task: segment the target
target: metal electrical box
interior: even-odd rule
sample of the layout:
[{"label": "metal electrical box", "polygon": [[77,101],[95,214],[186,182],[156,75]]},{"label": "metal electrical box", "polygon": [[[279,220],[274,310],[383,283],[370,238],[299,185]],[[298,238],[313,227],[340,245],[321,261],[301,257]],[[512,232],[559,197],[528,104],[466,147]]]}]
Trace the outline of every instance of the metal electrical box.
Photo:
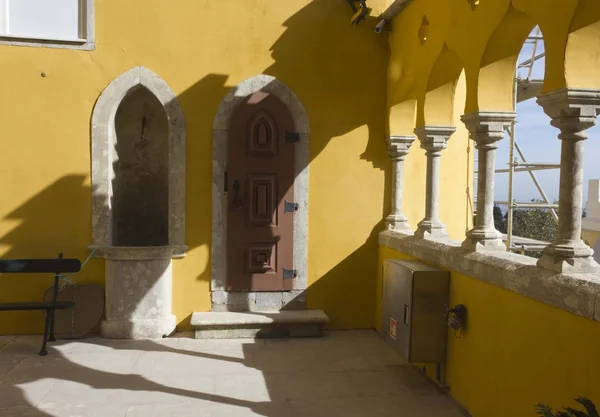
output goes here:
[{"label": "metal electrical box", "polygon": [[448,329],[446,319],[444,315],[444,305],[448,305],[450,276],[449,272],[414,261],[385,259],[383,269],[383,298],[382,321],[382,338],[408,362],[445,362],[446,354]]}]

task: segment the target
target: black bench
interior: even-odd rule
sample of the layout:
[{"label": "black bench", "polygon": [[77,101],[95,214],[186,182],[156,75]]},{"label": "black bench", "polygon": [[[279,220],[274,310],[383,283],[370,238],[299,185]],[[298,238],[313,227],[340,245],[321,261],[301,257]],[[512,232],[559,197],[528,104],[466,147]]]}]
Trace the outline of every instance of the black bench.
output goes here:
[{"label": "black bench", "polygon": [[74,307],[75,303],[70,301],[57,301],[61,273],[74,273],[79,272],[81,268],[81,262],[77,259],[62,259],[62,252],[57,259],[16,259],[12,260],[0,259],[0,273],[54,273],[53,297],[51,302],[22,302],[0,303],[0,311],[45,311],[45,327],[42,347],[40,352],[40,356],[47,356],[47,341],[55,341],[54,328],[55,311],[58,309],[66,309]]}]

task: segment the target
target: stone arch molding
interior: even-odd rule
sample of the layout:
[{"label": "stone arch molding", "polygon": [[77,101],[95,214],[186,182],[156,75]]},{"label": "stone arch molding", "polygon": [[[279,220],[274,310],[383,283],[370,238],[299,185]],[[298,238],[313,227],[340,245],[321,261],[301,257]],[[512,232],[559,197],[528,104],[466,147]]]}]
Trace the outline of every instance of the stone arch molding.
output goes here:
[{"label": "stone arch molding", "polygon": [[[308,221],[309,137],[310,131],[307,113],[302,103],[293,91],[278,79],[267,75],[257,75],[238,84],[224,97],[218,108],[213,124],[213,156],[212,221],[211,286],[212,307],[214,311],[257,309],[278,309],[289,303],[304,304],[304,291],[307,287]],[[230,293],[226,292],[227,263],[227,208],[224,190],[225,173],[227,168],[227,143],[230,118],[237,106],[249,96],[258,91],[273,94],[288,108],[292,116],[296,132],[300,134],[300,141],[296,144],[295,165],[294,198],[300,209],[295,213],[294,230],[294,267],[297,271],[297,276],[294,280],[292,292]]]},{"label": "stone arch molding", "polygon": [[139,87],[144,87],[152,93],[162,105],[168,121],[168,145],[169,229],[168,236],[175,255],[181,255],[186,251],[185,239],[185,130],[183,112],[174,93],[165,81],[152,71],[142,66],[137,66],[118,76],[106,87],[99,97],[94,107],[91,124],[91,154],[92,162],[91,171],[92,193],[92,245],[98,247],[112,246],[112,209],[111,205],[112,189],[112,181],[114,177],[113,162],[117,157],[115,149],[116,138],[115,129],[115,118],[118,107],[127,94]]}]

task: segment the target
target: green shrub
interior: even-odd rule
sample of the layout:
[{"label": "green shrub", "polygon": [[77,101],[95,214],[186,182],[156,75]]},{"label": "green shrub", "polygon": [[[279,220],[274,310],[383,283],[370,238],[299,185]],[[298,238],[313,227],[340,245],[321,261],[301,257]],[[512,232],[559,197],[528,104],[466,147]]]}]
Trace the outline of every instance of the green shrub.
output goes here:
[{"label": "green shrub", "polygon": [[592,401],[586,398],[579,397],[574,400],[584,407],[586,411],[582,411],[574,409],[570,407],[565,408],[565,411],[558,411],[554,412],[550,406],[542,404],[538,404],[536,407],[537,414],[543,417],[600,417],[596,408]]}]

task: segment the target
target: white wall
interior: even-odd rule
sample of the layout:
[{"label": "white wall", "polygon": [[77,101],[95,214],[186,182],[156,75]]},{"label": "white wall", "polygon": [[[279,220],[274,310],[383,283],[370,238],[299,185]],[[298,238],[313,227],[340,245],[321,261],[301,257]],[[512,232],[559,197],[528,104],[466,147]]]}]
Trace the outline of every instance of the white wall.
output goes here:
[{"label": "white wall", "polygon": [[586,230],[596,231],[600,231],[600,179],[594,179],[589,181],[588,186],[587,216],[582,222],[582,228]]}]

